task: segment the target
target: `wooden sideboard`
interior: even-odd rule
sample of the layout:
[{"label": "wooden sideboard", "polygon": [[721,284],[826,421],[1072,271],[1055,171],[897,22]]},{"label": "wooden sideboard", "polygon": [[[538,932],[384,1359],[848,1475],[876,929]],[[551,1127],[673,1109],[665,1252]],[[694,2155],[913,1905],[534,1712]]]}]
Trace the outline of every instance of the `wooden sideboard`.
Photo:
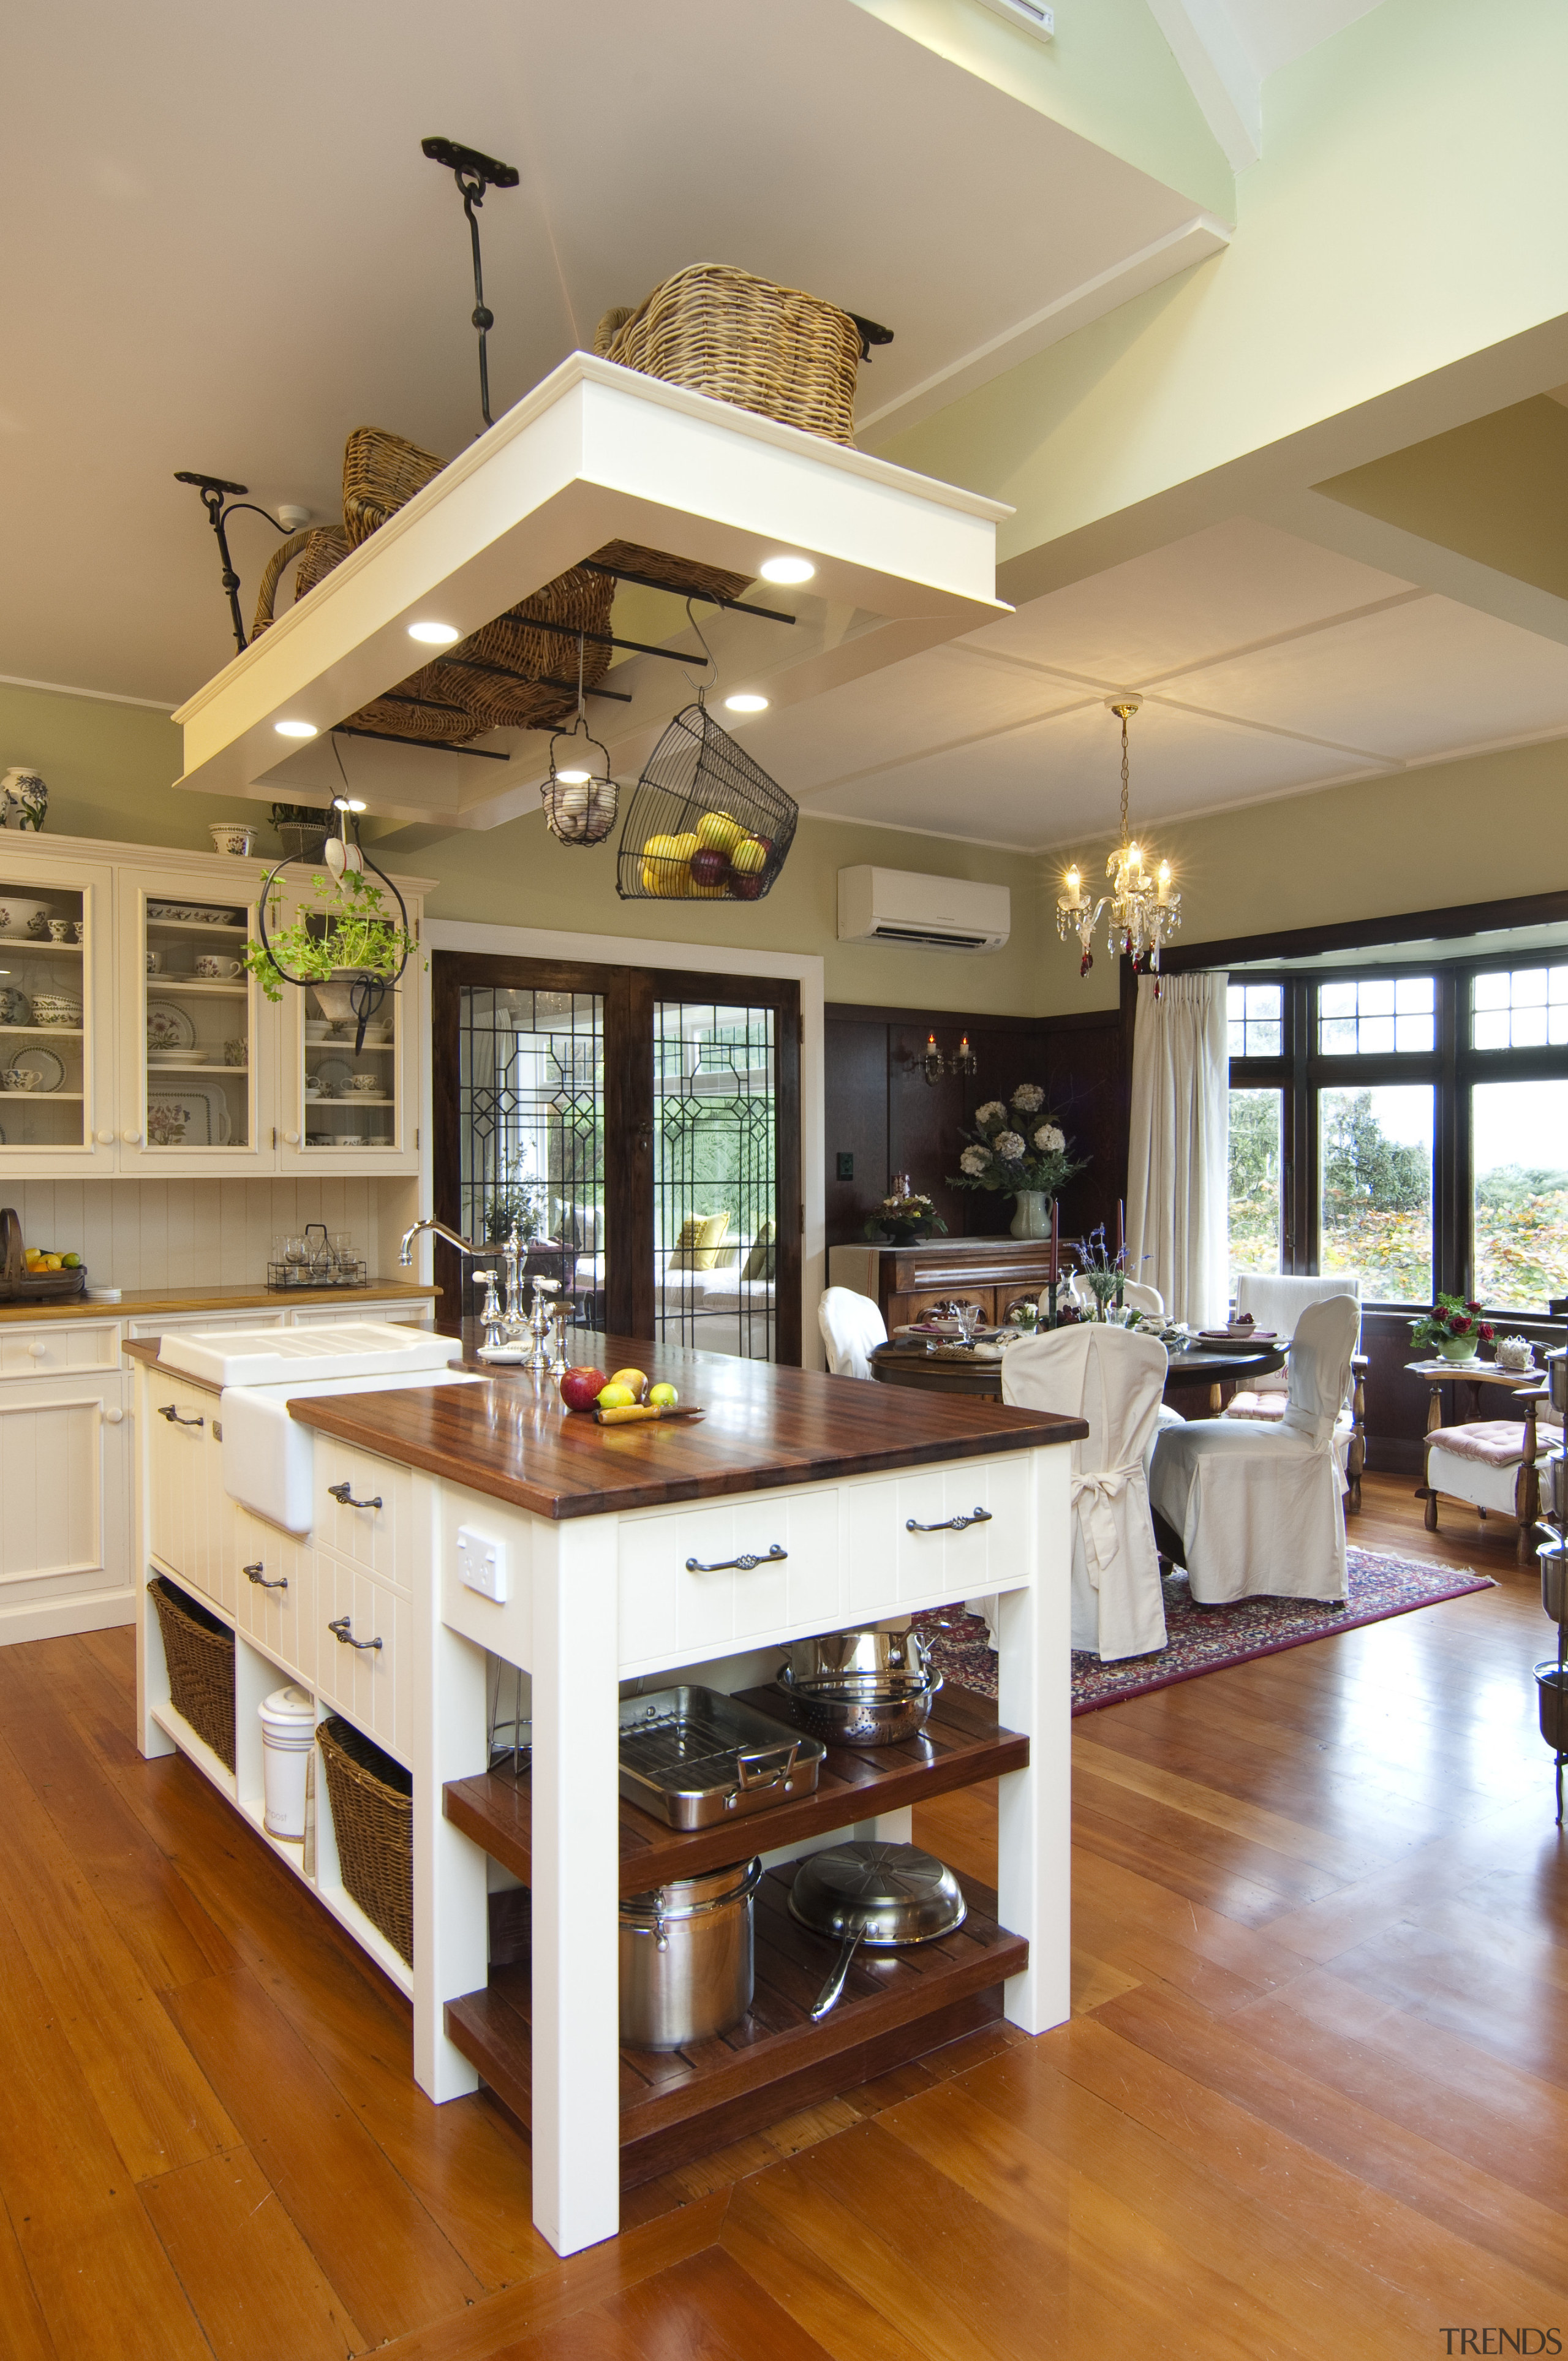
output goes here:
[{"label": "wooden sideboard", "polygon": [[[1048,1280],[1048,1240],[1003,1238],[938,1238],[903,1246],[839,1246],[829,1249],[829,1282],[866,1295],[877,1303],[891,1334],[938,1302],[952,1300],[979,1304],[986,1323],[1000,1323],[1016,1298],[1037,1295]],[[1064,1276],[1072,1260],[1065,1240],[1061,1249]]]}]

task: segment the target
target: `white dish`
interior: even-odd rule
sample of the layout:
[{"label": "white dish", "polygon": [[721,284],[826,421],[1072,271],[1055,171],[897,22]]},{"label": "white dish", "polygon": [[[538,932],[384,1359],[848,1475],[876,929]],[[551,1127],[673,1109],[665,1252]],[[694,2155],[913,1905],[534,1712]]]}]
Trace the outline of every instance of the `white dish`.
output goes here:
[{"label": "white dish", "polygon": [[42,1077],[36,1087],[38,1093],[59,1091],[65,1079],[65,1067],[55,1052],[37,1044],[30,1044],[12,1061],[14,1069],[38,1073]]},{"label": "white dish", "polygon": [[[37,900],[0,893],[0,936],[9,939],[48,939],[48,918],[58,914],[49,904]],[[40,925],[42,928],[41,938],[36,930]]]},{"label": "white dish", "polygon": [[350,1060],[345,1057],[328,1057],[318,1060],[312,1070],[312,1076],[322,1088],[334,1094],[343,1089],[351,1082],[355,1070]]},{"label": "white dish", "polygon": [[34,1000],[32,1020],[35,1026],[44,1027],[61,1027],[81,1028],[82,1017],[82,1008],[78,1005],[40,1002]]},{"label": "white dish", "polygon": [[231,1130],[225,1093],[219,1084],[208,1082],[177,1090],[168,1083],[148,1090],[147,1107],[147,1138],[149,1146],[207,1147],[229,1144]]},{"label": "white dish", "polygon": [[147,1038],[149,1054],[156,1050],[172,1050],[188,1051],[195,1043],[195,1029],[191,1015],[174,1002],[148,1000],[147,1013]]},{"label": "white dish", "polygon": [[232,908],[217,908],[208,906],[189,906],[150,902],[148,906],[148,919],[225,926],[236,928],[244,923]]}]

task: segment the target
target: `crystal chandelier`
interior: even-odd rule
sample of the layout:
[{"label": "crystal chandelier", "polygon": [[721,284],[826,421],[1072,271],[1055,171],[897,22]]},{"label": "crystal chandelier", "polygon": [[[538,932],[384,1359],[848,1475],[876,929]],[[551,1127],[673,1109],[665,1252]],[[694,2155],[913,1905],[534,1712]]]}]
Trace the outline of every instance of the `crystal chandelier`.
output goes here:
[{"label": "crystal chandelier", "polygon": [[1102,913],[1109,911],[1107,947],[1113,959],[1121,951],[1132,959],[1135,970],[1158,974],[1161,947],[1180,925],[1180,895],[1172,890],[1170,863],[1163,860],[1153,865],[1148,852],[1129,834],[1129,765],[1127,723],[1142,704],[1136,696],[1106,699],[1108,707],[1120,719],[1122,735],[1120,844],[1108,858],[1105,873],[1112,882],[1110,893],[1096,901],[1085,889],[1080,868],[1076,862],[1066,870],[1057,905],[1058,938],[1063,940],[1075,932],[1081,947],[1080,977],[1092,966],[1091,937]]}]

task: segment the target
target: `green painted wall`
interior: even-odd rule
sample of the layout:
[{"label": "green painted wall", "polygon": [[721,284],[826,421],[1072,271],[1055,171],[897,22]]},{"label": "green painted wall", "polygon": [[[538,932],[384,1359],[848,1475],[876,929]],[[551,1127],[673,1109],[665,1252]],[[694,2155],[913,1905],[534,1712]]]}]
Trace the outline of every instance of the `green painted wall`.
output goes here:
[{"label": "green painted wall", "polygon": [[[1035,988],[1035,948],[1038,932],[1038,864],[996,850],[888,829],[805,818],[783,875],[761,905],[622,902],[615,895],[611,853],[567,850],[551,838],[541,818],[529,817],[488,831],[390,830],[382,858],[388,867],[439,880],[426,906],[433,917],[822,954],[829,998],[1000,1015],[1028,1009]],[[38,768],[50,786],[49,832],[210,850],[209,821],[239,815],[221,801],[172,788],[180,766],[179,732],[160,713],[81,697],[0,686],[0,771],[15,763]],[[970,956],[840,944],[837,939],[837,872],[858,862],[1006,884],[1013,893],[1013,937],[999,954]],[[256,805],[243,815],[265,820],[265,806]]]},{"label": "green painted wall", "polygon": [[1057,10],[1057,36],[1047,44],[966,0],[856,0],[859,6],[965,70],[1194,201],[1195,205],[1230,222],[1235,214],[1235,178],[1166,40],[1143,0],[1072,0]]}]

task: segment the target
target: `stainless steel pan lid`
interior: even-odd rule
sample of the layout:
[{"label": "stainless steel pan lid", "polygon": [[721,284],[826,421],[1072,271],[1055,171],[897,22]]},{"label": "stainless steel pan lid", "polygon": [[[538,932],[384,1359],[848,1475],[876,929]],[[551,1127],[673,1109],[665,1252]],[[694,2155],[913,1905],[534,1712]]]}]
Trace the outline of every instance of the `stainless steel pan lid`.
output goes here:
[{"label": "stainless steel pan lid", "polygon": [[890,1948],[933,1939],[954,1931],[963,1923],[968,1908],[955,1875],[939,1860],[914,1845],[851,1841],[809,1856],[796,1873],[788,1896],[791,1914],[810,1931],[841,1938],[839,1958],[810,2015],[818,2022],[837,2003],[856,1949],[862,1942],[872,1948]]}]

